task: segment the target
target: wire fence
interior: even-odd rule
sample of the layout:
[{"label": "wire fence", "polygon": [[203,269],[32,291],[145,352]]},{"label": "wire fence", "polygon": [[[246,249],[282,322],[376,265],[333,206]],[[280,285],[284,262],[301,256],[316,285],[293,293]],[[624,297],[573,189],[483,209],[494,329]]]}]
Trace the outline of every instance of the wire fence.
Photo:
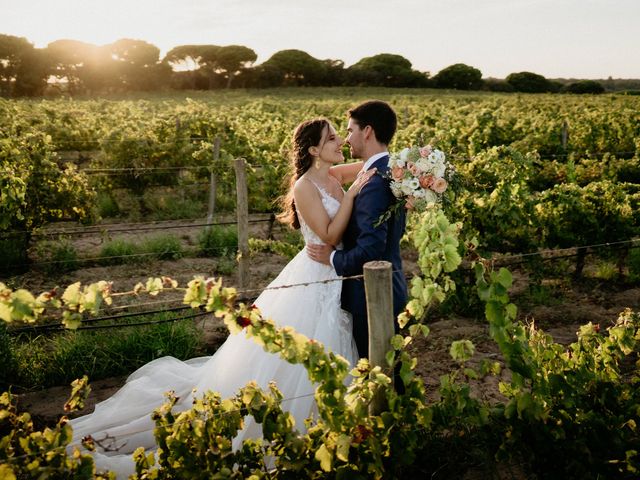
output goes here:
[{"label": "wire fence", "polygon": [[[538,256],[541,261],[553,261],[578,256],[576,250],[583,249],[583,254],[591,254],[595,249],[610,248],[640,248],[640,238],[622,241],[596,244],[559,249],[550,249],[513,255],[500,256],[486,260],[497,266],[507,266],[521,264]],[[109,307],[109,309],[119,309],[138,308],[151,305],[163,305],[164,307],[160,309],[83,319],[81,324],[85,325],[105,321],[136,317],[157,315],[190,309],[192,308],[184,305],[173,307],[166,306],[183,300],[176,299],[174,300],[162,300],[140,304],[132,304],[121,306]],[[254,302],[259,294],[266,291],[305,287],[318,284],[325,284],[340,281],[362,279],[364,275],[355,275],[353,276],[340,276],[330,279],[286,285],[269,286],[264,288],[248,289],[239,290],[237,301],[244,302]],[[81,326],[77,330],[104,329],[157,324],[184,320],[210,314],[209,312],[202,312],[193,315],[161,320],[133,323],[124,323],[95,326]],[[44,332],[64,330],[64,323],[58,323],[12,328],[7,331],[12,334],[40,331]],[[395,270],[391,273],[406,273],[400,270]],[[410,280],[410,276],[405,274],[405,279]],[[467,264],[461,268],[471,268]]]},{"label": "wire fence", "polygon": [[539,257],[545,261],[565,258],[569,258],[584,254],[593,254],[594,250],[606,248],[619,249],[626,247],[632,248],[636,248],[640,247],[640,238],[626,240],[579,246],[575,246],[558,249],[549,249],[519,254],[499,256],[494,258],[488,259],[493,263],[506,266],[511,265],[515,265],[523,263],[531,258]]},{"label": "wire fence", "polygon": [[[349,279],[359,279],[363,277],[361,275],[346,277],[340,277],[321,281],[307,282],[290,285],[283,285],[271,287],[260,290],[244,290],[243,293],[269,290],[290,288],[315,284],[322,284]],[[192,314],[182,316],[176,319],[169,319],[152,322],[143,322],[129,325],[136,325],[155,324],[188,319],[212,314],[209,312],[197,312]],[[615,247],[623,246],[640,241],[640,239],[631,240],[590,245],[586,247],[592,249],[596,248]],[[500,257],[500,260],[506,260],[521,259],[535,256],[551,252],[556,252],[560,250],[547,250],[538,252],[531,252],[523,254]],[[281,404],[304,398],[314,396],[314,392],[290,397],[286,397],[281,400]],[[110,447],[100,443],[110,441],[111,437],[107,437],[94,439],[98,445],[108,450]],[[235,409],[237,410],[221,412],[209,417],[210,418],[238,413],[241,409]],[[38,454],[24,454],[17,456],[11,458],[14,460],[24,460]],[[408,430],[427,431],[426,427],[407,426]],[[87,329],[92,329],[109,328],[113,326],[97,326],[80,327]],[[177,419],[167,426],[175,426],[182,422],[188,421],[184,419]],[[175,307],[174,311],[186,309],[191,307]],[[111,451],[122,449],[113,443],[113,448]],[[104,317],[91,320],[96,321],[109,319],[108,317]],[[63,451],[64,447],[60,447],[59,451]],[[560,257],[551,257],[550,260]],[[126,314],[119,317],[129,316]]]},{"label": "wire fence", "polygon": [[[326,284],[341,281],[355,279],[362,279],[363,275],[346,276],[345,278],[341,276],[324,280],[284,285],[270,286],[260,289],[244,289],[237,292],[238,296],[236,301],[243,302],[252,302],[258,298],[253,295],[266,291],[305,287],[317,284]],[[135,312],[124,314],[82,319],[82,324],[96,323],[101,321],[116,320],[134,317],[155,315],[170,312],[181,311],[194,308],[184,305],[179,306],[149,311]],[[179,321],[184,319],[213,314],[212,312],[201,312],[190,316],[186,316],[163,320],[134,323],[124,323],[95,326],[79,327],[75,330],[103,329],[136,326]],[[14,334],[29,332],[47,332],[64,330],[64,325],[61,321],[56,323],[37,325],[32,325],[8,329],[7,333]],[[132,307],[140,307],[136,303],[129,306]]]},{"label": "wire fence", "polygon": [[[133,226],[129,228],[110,228],[114,224],[106,224],[103,226],[97,226],[77,228],[69,228],[57,230],[32,232],[27,230],[13,230],[0,233],[0,238],[8,238],[27,235],[28,233],[32,238],[45,237],[69,236],[95,234],[130,233],[145,231],[175,229],[238,225],[236,220],[213,222],[181,224],[177,225],[169,225],[169,223],[184,222],[193,222],[202,218],[192,219],[185,218],[181,219],[169,220],[158,222],[149,222],[129,223]],[[248,223],[262,223],[275,221],[276,212],[266,212],[261,215],[269,215],[269,218],[250,219]]]}]

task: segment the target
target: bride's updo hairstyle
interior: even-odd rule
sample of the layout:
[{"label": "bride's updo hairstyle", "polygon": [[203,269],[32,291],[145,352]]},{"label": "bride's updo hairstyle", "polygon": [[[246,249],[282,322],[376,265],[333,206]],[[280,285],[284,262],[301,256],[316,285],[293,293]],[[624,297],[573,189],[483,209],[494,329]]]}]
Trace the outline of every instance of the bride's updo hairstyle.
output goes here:
[{"label": "bride's updo hairstyle", "polygon": [[313,166],[313,157],[309,151],[310,147],[319,146],[324,131],[329,128],[329,121],[324,118],[317,118],[300,123],[294,130],[290,154],[292,162],[292,172],[289,183],[288,192],[282,199],[281,203],[283,211],[277,218],[283,223],[288,224],[295,229],[300,229],[300,224],[299,219],[296,211],[293,192],[294,186],[297,180]]}]

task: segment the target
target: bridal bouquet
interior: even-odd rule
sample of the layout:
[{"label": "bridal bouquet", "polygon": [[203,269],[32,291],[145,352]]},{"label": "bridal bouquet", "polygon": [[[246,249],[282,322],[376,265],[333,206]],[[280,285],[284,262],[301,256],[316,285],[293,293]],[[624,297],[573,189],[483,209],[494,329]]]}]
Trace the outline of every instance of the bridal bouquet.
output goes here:
[{"label": "bridal bouquet", "polygon": [[391,154],[388,164],[389,168],[387,176],[390,180],[390,189],[398,201],[377,220],[376,227],[390,218],[392,214],[400,208],[423,210],[427,205],[441,202],[444,193],[447,189],[455,171],[453,165],[446,161],[444,152],[434,148],[430,145],[420,147],[414,146],[404,149],[398,153]]}]

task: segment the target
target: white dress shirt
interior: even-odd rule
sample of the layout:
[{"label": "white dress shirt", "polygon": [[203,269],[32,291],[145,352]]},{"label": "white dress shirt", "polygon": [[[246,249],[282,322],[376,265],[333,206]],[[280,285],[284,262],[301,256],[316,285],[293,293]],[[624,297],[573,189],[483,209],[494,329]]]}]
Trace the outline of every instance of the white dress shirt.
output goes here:
[{"label": "white dress shirt", "polygon": [[[381,158],[389,155],[389,151],[385,151],[373,155],[365,162],[362,168],[362,171],[366,171],[370,169],[374,162],[375,162]],[[331,265],[335,267],[333,264],[333,260],[335,253],[335,249],[330,255],[330,261]]]},{"label": "white dress shirt", "polygon": [[373,155],[365,162],[362,168],[363,171],[366,171],[371,168],[372,164],[379,159],[390,154],[389,153],[388,151],[384,151]]}]

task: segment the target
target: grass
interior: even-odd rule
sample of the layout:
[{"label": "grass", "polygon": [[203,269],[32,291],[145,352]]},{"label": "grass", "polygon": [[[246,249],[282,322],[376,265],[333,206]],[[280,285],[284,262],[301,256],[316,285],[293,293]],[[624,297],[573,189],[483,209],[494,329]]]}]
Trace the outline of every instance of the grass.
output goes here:
[{"label": "grass", "polygon": [[102,247],[100,254],[101,259],[97,262],[102,265],[116,265],[130,263],[137,263],[147,261],[151,258],[162,260],[175,260],[185,256],[185,252],[181,242],[177,236],[168,234],[163,234],[144,239],[141,243],[136,243],[120,239],[109,242]]},{"label": "grass", "polygon": [[[194,187],[187,185],[177,185],[170,187],[148,188],[140,199],[131,192],[124,189],[117,189],[98,193],[96,208],[101,218],[118,217],[131,221],[156,221],[201,218],[207,216],[209,190],[201,185]],[[216,199],[216,212],[235,212],[235,195],[230,195],[219,192]]]},{"label": "grass", "polygon": [[562,294],[559,290],[559,285],[548,285],[533,283],[528,286],[528,289],[521,299],[522,302],[531,306],[539,305],[550,306],[557,305],[561,303]]},{"label": "grass", "polygon": [[141,257],[132,256],[138,253],[139,250],[137,244],[121,239],[116,239],[105,244],[100,251],[100,257],[104,257],[99,260],[100,264],[105,266],[129,263],[133,263],[140,260]]},{"label": "grass", "polygon": [[236,258],[232,255],[227,255],[219,257],[219,258],[215,268],[215,272],[221,275],[229,275],[233,274],[236,269],[237,265]]},{"label": "grass", "polygon": [[607,261],[601,260],[596,264],[595,269],[595,277],[608,281],[613,280],[618,277],[618,270],[616,265],[611,263]]},{"label": "grass", "polygon": [[139,250],[143,253],[149,253],[154,254],[153,257],[159,260],[176,260],[182,258],[185,254],[181,241],[176,235],[162,234],[145,239],[140,245]]},{"label": "grass", "polygon": [[[90,331],[66,331],[49,335],[9,337],[0,330],[0,358],[3,362],[3,372],[0,378],[1,387],[12,385],[29,390],[68,384],[75,379],[87,374],[91,381],[129,373],[153,359],[168,355],[181,359],[192,358],[202,353],[202,336],[195,326],[193,319],[152,325],[127,327]],[[171,312],[164,312],[150,316],[138,317],[129,321],[136,322],[166,320],[181,315]]]},{"label": "grass", "polygon": [[232,226],[211,226],[213,227],[203,229],[198,236],[198,254],[201,256],[225,256],[234,255],[238,247],[238,238],[237,229]]},{"label": "grass", "polygon": [[98,214],[101,218],[110,218],[117,217],[121,215],[121,211],[117,202],[111,194],[106,192],[98,192],[96,200],[96,206]]},{"label": "grass", "polygon": [[151,212],[147,219],[152,220],[168,220],[198,218],[205,216],[207,204],[206,198],[181,198],[175,195],[154,195],[145,196],[145,202]]},{"label": "grass", "polygon": [[632,282],[640,282],[640,248],[634,248],[629,251],[629,254],[627,260],[629,279]]},{"label": "grass", "polygon": [[13,372],[18,372],[18,366],[13,349],[11,347],[11,338],[7,333],[6,328],[6,324],[4,321],[0,321],[0,364],[3,366],[0,369],[0,386],[8,385],[11,378],[15,373]]},{"label": "grass", "polygon": [[68,240],[59,240],[55,242],[46,242],[44,248],[46,252],[45,261],[51,263],[45,263],[45,271],[50,274],[68,272],[75,270],[79,267],[78,256],[77,250],[75,248]]}]

